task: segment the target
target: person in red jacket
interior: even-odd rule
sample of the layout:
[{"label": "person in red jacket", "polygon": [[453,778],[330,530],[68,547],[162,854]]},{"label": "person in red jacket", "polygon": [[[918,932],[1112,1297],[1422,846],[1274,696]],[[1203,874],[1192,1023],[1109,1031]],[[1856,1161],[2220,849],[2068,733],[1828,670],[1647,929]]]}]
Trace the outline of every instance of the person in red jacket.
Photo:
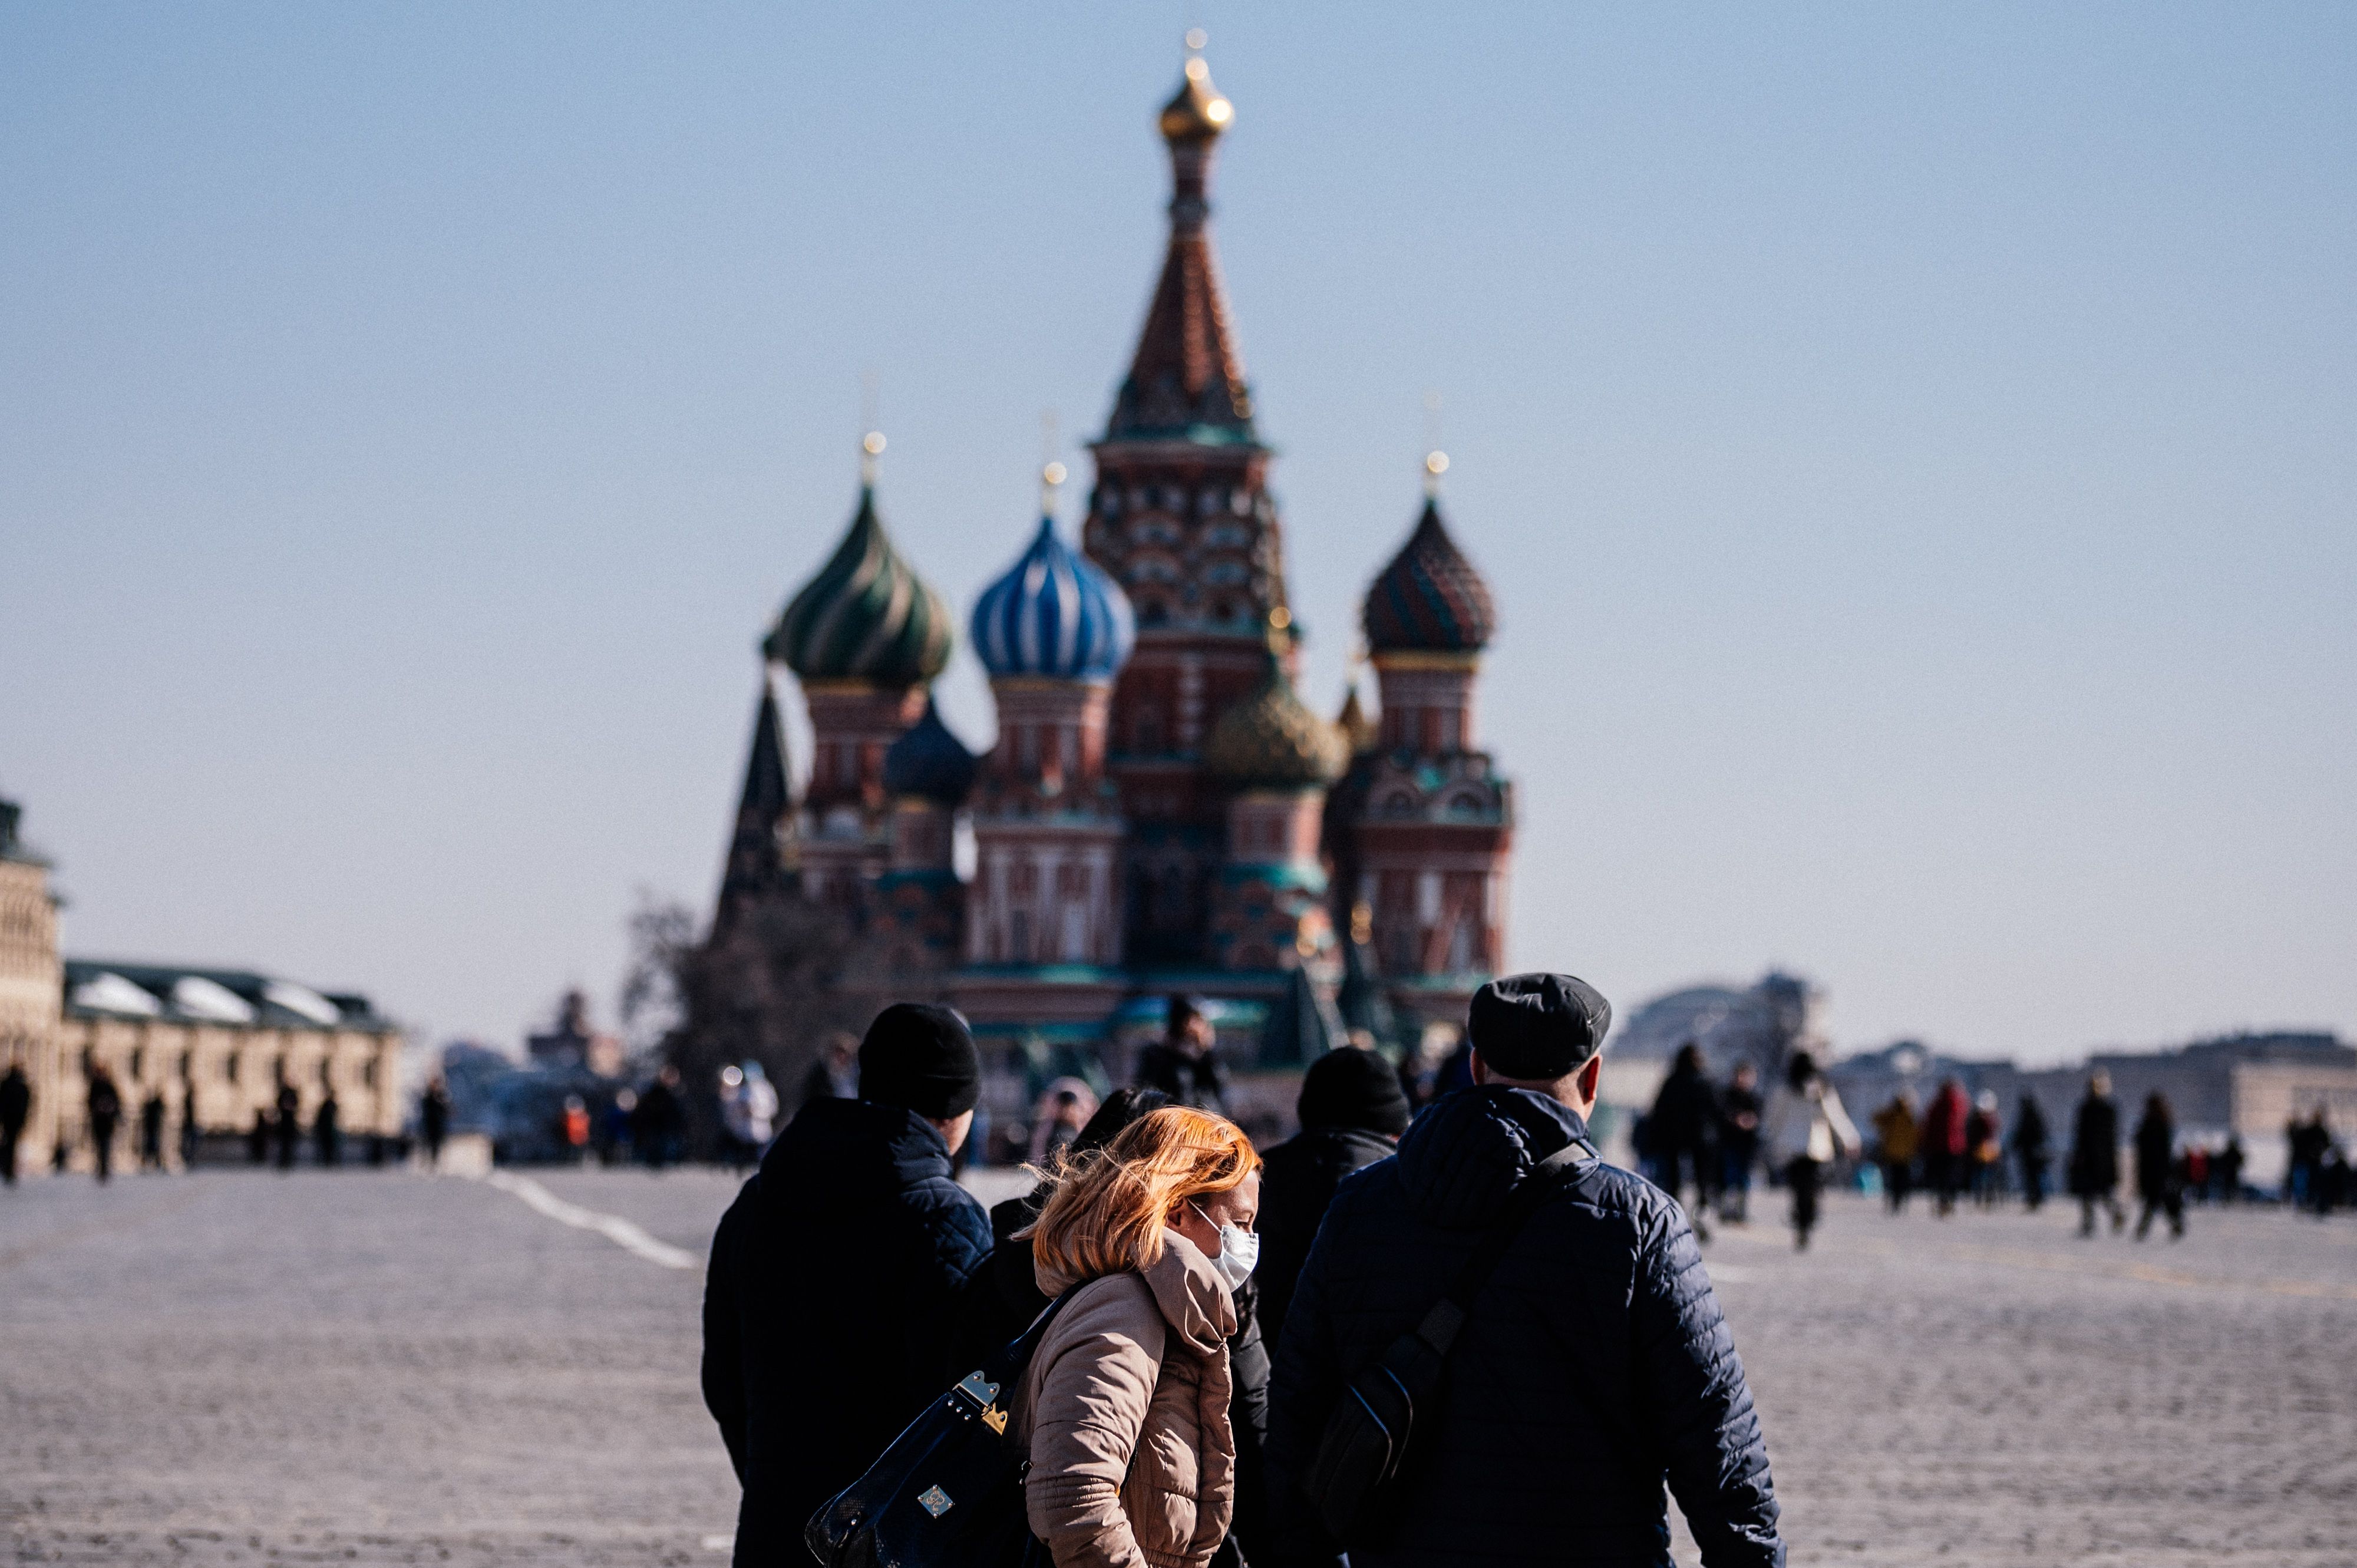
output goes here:
[{"label": "person in red jacket", "polygon": [[1921,1155],[1925,1185],[1935,1194],[1939,1216],[1950,1216],[1956,1196],[1969,1172],[1967,1122],[1971,1109],[1961,1084],[1953,1078],[1943,1080],[1925,1111],[1921,1137]]}]

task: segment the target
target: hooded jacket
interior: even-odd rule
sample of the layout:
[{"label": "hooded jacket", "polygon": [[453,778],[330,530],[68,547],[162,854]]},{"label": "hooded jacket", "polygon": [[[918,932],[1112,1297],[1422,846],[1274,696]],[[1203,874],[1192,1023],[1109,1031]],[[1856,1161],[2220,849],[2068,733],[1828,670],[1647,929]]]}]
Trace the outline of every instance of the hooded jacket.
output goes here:
[{"label": "hooded jacket", "polygon": [[1260,1290],[1259,1311],[1265,1337],[1272,1347],[1278,1341],[1298,1275],[1339,1183],[1343,1177],[1394,1153],[1397,1139],[1360,1128],[1313,1127],[1265,1152],[1256,1232],[1261,1236],[1261,1251],[1254,1279]]},{"label": "hooded jacket", "polygon": [[[1161,1257],[1144,1269],[1100,1276],[1072,1294],[1037,1348],[1010,1409],[1013,1435],[1028,1446],[1031,1466],[1024,1484],[1028,1521],[1060,1568],[1204,1568],[1228,1531],[1233,1502],[1235,1449],[1228,1420],[1232,1391],[1226,1339],[1237,1326],[1231,1296],[1201,1251],[1175,1230],[1165,1230]],[[1059,1294],[1075,1283],[1043,1269],[1041,1287]]]},{"label": "hooded jacket", "polygon": [[704,1307],[703,1390],[744,1487],[733,1561],[742,1568],[805,1562],[802,1530],[819,1507],[862,1474],[900,1431],[971,1366],[963,1298],[992,1240],[983,1208],[952,1179],[948,1146],[932,1124],[899,1107],[827,1098],[807,1104],[774,1143],[720,1223],[713,1246]]},{"label": "hooded jacket", "polygon": [[[1682,1208],[1659,1189],[1627,1172],[1598,1163],[1537,1205],[1475,1299],[1449,1359],[1445,1399],[1420,1432],[1399,1522],[1386,1539],[1351,1550],[1352,1568],[1434,1563],[1594,1563],[1665,1568],[1671,1562],[1663,1480],[1676,1496],[1707,1568],[1767,1568],[1785,1562],[1768,1463],[1745,1378]],[[1459,1091],[1436,1103],[1405,1134],[1398,1154],[1342,1181],[1298,1282],[1278,1349],[1272,1391],[1270,1462],[1279,1485],[1303,1473],[1347,1379],[1414,1326],[1456,1276],[1491,1219],[1536,1164],[1587,1132],[1578,1115],[1534,1092],[1494,1086]]]}]

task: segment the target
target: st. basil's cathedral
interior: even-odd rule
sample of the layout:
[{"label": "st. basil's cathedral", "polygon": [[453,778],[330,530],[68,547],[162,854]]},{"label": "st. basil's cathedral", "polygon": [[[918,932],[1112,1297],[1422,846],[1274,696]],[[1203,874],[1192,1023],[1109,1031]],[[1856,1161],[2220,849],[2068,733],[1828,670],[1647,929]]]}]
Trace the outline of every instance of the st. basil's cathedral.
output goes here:
[{"label": "st. basil's cathedral", "polygon": [[[1331,721],[1301,699],[1280,521],[1209,231],[1212,158],[1233,114],[1197,52],[1158,122],[1174,176],[1168,252],[1136,349],[1102,437],[1079,550],[1060,535],[1052,510],[1060,465],[1049,466],[1041,515],[1010,568],[981,593],[966,627],[996,699],[997,744],[978,757],[942,722],[930,691],[952,652],[953,613],[888,534],[875,493],[879,435],[868,435],[858,503],[838,548],[792,596],[763,643],[764,687],[715,925],[723,929],[747,900],[787,888],[841,908],[900,995],[949,1000],[987,1037],[1110,1042],[1127,1022],[1158,1023],[1168,993],[1204,998],[1232,1056],[1292,1067],[1355,1032],[1410,1046],[1423,1022],[1453,1022],[1503,955],[1512,789],[1476,741],[1474,690],[1495,621],[1490,592],[1443,523],[1433,454],[1420,517],[1365,595],[1361,621],[1380,707],[1370,718],[1354,686]],[[776,687],[780,666],[801,683],[814,745],[805,791],[792,798]],[[971,876],[958,871],[959,822],[972,832]]]}]

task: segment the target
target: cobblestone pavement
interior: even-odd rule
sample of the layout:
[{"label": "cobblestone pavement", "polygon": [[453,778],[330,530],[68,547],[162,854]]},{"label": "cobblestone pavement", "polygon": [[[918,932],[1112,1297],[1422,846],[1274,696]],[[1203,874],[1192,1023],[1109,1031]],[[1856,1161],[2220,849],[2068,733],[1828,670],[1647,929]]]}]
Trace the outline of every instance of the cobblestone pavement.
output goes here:
[{"label": "cobblestone pavement", "polygon": [[[0,1514],[16,1563],[711,1563],[724,1562],[735,1487],[695,1387],[698,1278],[479,1181],[356,1171],[30,1182],[0,1196]],[[2357,1223],[2321,1225],[2271,1213],[2196,1214],[2188,1241],[2075,1240],[2069,1215],[1884,1219],[1857,1201],[1835,1201],[1816,1249],[1794,1257],[1767,1200],[1749,1230],[1724,1230],[1707,1251],[1764,1413],[1796,1563],[2348,1565],[2357,1547]],[[699,1252],[735,1184],[714,1173],[534,1172],[560,1203],[630,1220],[658,1242]]]}]

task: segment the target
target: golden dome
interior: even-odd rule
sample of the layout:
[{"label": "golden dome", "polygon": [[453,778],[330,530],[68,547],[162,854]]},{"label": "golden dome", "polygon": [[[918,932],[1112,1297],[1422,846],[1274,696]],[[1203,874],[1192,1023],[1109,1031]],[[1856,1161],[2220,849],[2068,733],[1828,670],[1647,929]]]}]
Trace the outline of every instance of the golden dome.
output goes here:
[{"label": "golden dome", "polygon": [[1244,787],[1311,788],[1331,783],[1350,763],[1351,748],[1343,734],[1299,702],[1276,657],[1272,653],[1264,682],[1226,710],[1214,724],[1203,745],[1203,760],[1215,775]]},{"label": "golden dome", "polygon": [[1171,143],[1207,142],[1215,139],[1232,124],[1232,104],[1211,84],[1207,65],[1200,54],[1191,54],[1185,63],[1183,81],[1177,93],[1161,112],[1158,124],[1161,134]]}]

